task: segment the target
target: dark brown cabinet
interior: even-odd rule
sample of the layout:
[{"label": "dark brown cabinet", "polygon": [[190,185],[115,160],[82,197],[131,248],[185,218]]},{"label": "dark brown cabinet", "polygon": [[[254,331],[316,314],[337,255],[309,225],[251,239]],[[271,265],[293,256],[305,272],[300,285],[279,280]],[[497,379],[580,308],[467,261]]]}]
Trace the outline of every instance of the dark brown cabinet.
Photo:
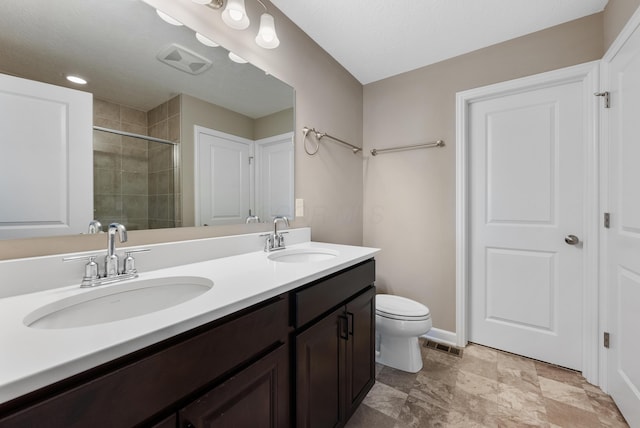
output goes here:
[{"label": "dark brown cabinet", "polygon": [[206,428],[213,427],[226,428],[248,427],[261,428],[284,428],[289,426],[289,359],[286,345],[282,345],[269,354],[185,407],[178,412],[179,426],[183,428],[189,427]]},{"label": "dark brown cabinet", "polygon": [[272,428],[299,427],[342,427],[374,384],[374,294],[375,261],[368,260],[286,293],[97,367],[0,405],[0,428],[38,426],[85,427],[89,426],[124,427],[142,426],[155,428],[258,427]]},{"label": "dark brown cabinet", "polygon": [[[307,320],[308,316],[301,313],[322,313],[320,317],[309,323],[295,336],[296,358],[295,378],[296,410],[296,427],[304,428],[340,427],[344,425],[371,388],[375,381],[374,347],[375,333],[374,304],[375,290],[373,286],[374,262],[369,261],[342,275],[314,285],[311,289],[299,291],[297,299],[298,320]],[[347,300],[342,301],[345,289],[358,290],[355,298],[352,293]],[[311,308],[313,300],[304,295],[305,291],[317,296],[323,294]],[[322,304],[334,309],[323,313],[321,309]]]}]

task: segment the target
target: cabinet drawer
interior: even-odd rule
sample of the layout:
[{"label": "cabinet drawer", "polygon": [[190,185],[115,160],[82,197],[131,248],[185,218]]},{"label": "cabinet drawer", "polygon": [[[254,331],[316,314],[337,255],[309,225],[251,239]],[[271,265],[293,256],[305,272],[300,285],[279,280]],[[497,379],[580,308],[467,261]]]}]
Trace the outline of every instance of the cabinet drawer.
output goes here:
[{"label": "cabinet drawer", "polygon": [[363,289],[374,283],[375,279],[375,261],[371,259],[351,268],[337,273],[330,277],[321,280],[302,290],[295,292],[295,327],[300,327],[304,325],[345,301]]},{"label": "cabinet drawer", "polygon": [[0,414],[0,427],[11,426],[39,426],[45,421],[51,426],[77,427],[98,426],[124,427],[139,424],[204,386],[219,378],[275,343],[286,341],[288,326],[288,301],[283,297],[229,320],[168,347],[80,385],[64,391],[4,418]]}]

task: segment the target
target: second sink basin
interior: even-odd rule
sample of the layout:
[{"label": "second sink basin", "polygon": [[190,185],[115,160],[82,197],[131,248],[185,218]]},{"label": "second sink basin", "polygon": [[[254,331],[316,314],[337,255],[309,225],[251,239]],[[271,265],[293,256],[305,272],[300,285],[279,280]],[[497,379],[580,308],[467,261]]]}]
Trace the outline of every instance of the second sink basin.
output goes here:
[{"label": "second sink basin", "polygon": [[339,253],[333,250],[321,248],[306,248],[304,249],[292,249],[275,252],[268,256],[269,259],[276,262],[295,263],[304,263],[324,261],[336,257]]},{"label": "second sink basin", "polygon": [[171,307],[195,298],[210,290],[213,286],[213,281],[200,277],[169,277],[164,278],[124,282],[116,285],[106,286],[99,286],[87,292],[59,300],[41,307],[27,315],[24,320],[24,324],[32,328],[45,329],[60,329],[87,326],[125,319],[154,312]]}]

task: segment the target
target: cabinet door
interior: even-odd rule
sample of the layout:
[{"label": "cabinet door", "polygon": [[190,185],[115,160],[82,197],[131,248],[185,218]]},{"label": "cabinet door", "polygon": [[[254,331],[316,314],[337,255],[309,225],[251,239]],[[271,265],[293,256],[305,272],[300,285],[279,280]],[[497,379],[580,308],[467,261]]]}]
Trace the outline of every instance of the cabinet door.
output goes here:
[{"label": "cabinet door", "polygon": [[296,419],[298,428],[320,428],[341,426],[345,419],[344,399],[345,395],[344,386],[345,371],[344,358],[347,330],[347,323],[343,306],[318,322],[300,334],[296,338]]},{"label": "cabinet door", "polygon": [[375,287],[372,287],[367,291],[346,304],[346,313],[348,320],[348,328],[349,338],[346,343],[346,368],[347,372],[346,381],[346,394],[348,415],[352,414],[374,384],[375,380],[375,359],[374,355],[375,341]]},{"label": "cabinet door", "polygon": [[196,401],[190,404],[179,411],[179,427],[183,428],[228,427],[232,428],[243,427],[262,428],[289,427],[289,363],[287,346],[283,345],[227,381],[213,389]]}]

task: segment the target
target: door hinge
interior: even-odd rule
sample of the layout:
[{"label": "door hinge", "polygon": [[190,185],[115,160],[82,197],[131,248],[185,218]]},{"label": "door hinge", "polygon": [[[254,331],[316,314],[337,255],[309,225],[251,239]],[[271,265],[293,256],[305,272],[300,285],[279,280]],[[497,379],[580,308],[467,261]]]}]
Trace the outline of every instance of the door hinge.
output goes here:
[{"label": "door hinge", "polygon": [[249,156],[248,158],[248,162],[250,166],[252,164],[252,160],[255,158],[253,156]]},{"label": "door hinge", "polygon": [[605,108],[610,108],[610,93],[607,91],[603,92],[598,92],[594,93],[595,96],[604,97],[605,101]]},{"label": "door hinge", "polygon": [[606,228],[610,228],[610,213],[606,212],[604,214],[604,227]]},{"label": "door hinge", "polygon": [[610,346],[610,336],[609,332],[604,332],[604,346],[605,348],[609,348]]}]

